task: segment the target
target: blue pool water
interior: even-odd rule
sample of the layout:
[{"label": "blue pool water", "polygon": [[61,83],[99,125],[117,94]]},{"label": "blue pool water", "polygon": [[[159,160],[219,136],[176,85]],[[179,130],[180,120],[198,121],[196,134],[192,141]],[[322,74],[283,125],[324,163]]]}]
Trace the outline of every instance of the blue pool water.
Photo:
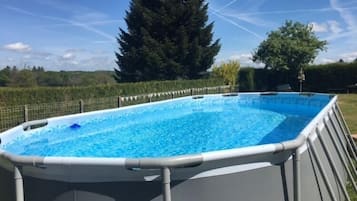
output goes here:
[{"label": "blue pool water", "polygon": [[47,126],[29,131],[8,143],[0,146],[4,149],[12,153],[23,155],[52,156],[95,157],[128,157],[132,158],[147,157],[163,157],[199,153],[210,151],[221,150],[279,142],[294,139],[329,100],[323,97],[316,98],[295,95],[267,97],[252,95],[226,97],[218,96],[206,96],[201,99],[184,98],[161,103],[128,108],[108,112],[98,113],[94,115],[88,115],[84,118],[77,118],[66,124],[51,124]]}]

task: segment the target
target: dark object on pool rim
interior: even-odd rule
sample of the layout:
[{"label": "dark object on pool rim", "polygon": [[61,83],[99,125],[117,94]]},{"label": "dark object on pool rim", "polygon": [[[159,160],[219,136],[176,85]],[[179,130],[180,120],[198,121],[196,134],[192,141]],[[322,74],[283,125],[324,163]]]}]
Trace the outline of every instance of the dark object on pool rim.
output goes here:
[{"label": "dark object on pool rim", "polygon": [[201,99],[205,97],[203,96],[196,96],[192,97],[192,99]]},{"label": "dark object on pool rim", "polygon": [[221,96],[226,97],[238,96],[238,93],[227,93],[229,94],[224,94]]},{"label": "dark object on pool rim", "polygon": [[299,95],[304,96],[310,97],[315,95],[315,93],[311,92],[300,92]]},{"label": "dark object on pool rim", "polygon": [[261,92],[260,94],[261,96],[265,96],[278,95],[278,93],[276,92]]},{"label": "dark object on pool rim", "polygon": [[77,129],[81,127],[80,125],[75,123],[76,124],[73,124],[69,127],[72,129]]}]

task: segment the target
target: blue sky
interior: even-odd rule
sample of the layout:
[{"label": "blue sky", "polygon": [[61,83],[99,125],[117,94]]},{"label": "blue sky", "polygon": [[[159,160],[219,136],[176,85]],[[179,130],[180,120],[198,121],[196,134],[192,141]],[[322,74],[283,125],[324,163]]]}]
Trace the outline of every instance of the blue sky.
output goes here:
[{"label": "blue sky", "polygon": [[[111,70],[116,67],[114,51],[117,51],[118,45],[115,39],[119,27],[126,29],[126,25],[124,20],[125,12],[129,5],[129,0],[107,0],[103,1],[87,0],[0,0],[0,68],[9,65],[15,65],[19,67],[30,66],[43,66],[48,70]],[[214,37],[221,39],[222,48],[216,59],[216,63],[230,59],[238,59],[243,66],[260,66],[250,61],[251,53],[266,37],[268,32],[277,28],[283,24],[285,20],[293,20],[312,25],[319,38],[328,41],[328,48],[326,52],[322,52],[315,61],[315,63],[324,63],[337,61],[341,58],[346,61],[351,61],[357,58],[357,0],[301,0],[297,1],[277,0],[208,0],[209,6],[209,21],[214,21]]]}]

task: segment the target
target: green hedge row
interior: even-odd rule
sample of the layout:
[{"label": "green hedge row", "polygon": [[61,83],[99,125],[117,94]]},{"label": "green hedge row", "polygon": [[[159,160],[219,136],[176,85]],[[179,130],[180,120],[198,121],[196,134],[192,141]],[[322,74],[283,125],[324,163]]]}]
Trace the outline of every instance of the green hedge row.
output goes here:
[{"label": "green hedge row", "polygon": [[305,89],[311,91],[327,92],[328,91],[337,91],[341,90],[346,89],[346,86],[351,85],[357,83],[357,62],[352,63],[336,63],[332,64],[320,65],[309,66],[306,70],[306,80],[304,84]]},{"label": "green hedge row", "polygon": [[293,82],[290,81],[296,79],[290,79],[290,75],[280,71],[278,72],[265,69],[258,69],[252,68],[248,67],[250,68],[242,68],[239,73],[239,87],[240,91],[264,91],[275,90],[276,86],[280,84],[284,84],[289,83],[291,86],[296,87]]},{"label": "green hedge row", "polygon": [[[357,62],[352,63],[336,63],[321,65],[313,65],[309,66],[304,69],[305,73],[304,91],[322,92],[337,91],[345,91],[346,87],[353,84],[357,83]],[[299,82],[297,78],[297,74],[289,74],[286,72],[278,71],[280,72],[265,69],[245,68],[241,68],[239,75],[239,81],[240,91],[260,91],[275,90],[277,85],[286,84],[290,84],[294,91],[298,91],[299,87]]]},{"label": "green hedge row", "polygon": [[0,106],[21,105],[28,104],[41,103],[58,102],[83,99],[96,98],[115,96],[121,96],[150,93],[184,89],[193,88],[197,88],[215,86],[223,85],[223,80],[217,79],[202,79],[200,80],[187,80],[165,81],[155,81],[131,83],[123,83],[112,85],[103,85],[83,87],[45,87],[23,88],[0,88]]}]

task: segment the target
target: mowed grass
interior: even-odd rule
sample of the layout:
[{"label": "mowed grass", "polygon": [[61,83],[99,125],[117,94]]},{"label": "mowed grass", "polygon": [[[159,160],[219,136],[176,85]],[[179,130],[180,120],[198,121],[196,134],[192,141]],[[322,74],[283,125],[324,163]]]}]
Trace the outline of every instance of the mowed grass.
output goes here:
[{"label": "mowed grass", "polygon": [[357,134],[357,94],[339,94],[338,97],[338,102],[342,111],[344,117],[352,134]]},{"label": "mowed grass", "polygon": [[[357,134],[357,94],[339,94],[338,97],[338,102],[349,128],[350,128],[352,134]],[[357,194],[354,190],[350,182],[347,186],[347,189],[350,195],[351,201],[357,201]]]}]

